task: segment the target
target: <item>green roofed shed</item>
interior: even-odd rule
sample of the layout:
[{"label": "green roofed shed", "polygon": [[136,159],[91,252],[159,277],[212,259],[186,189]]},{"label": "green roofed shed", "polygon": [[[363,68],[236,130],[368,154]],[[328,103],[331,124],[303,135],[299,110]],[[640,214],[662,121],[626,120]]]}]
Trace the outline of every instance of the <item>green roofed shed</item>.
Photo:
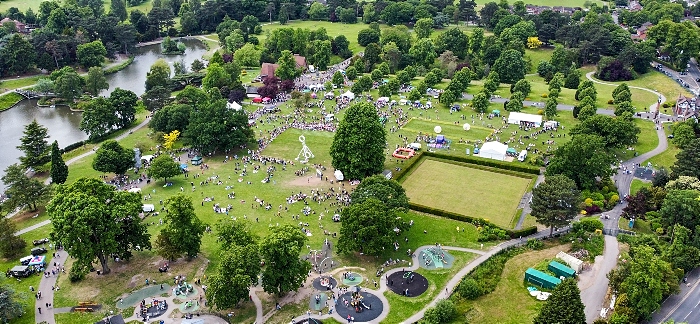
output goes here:
[{"label": "green roofed shed", "polygon": [[556,261],[551,261],[548,266],[548,269],[560,277],[570,278],[575,276],[575,271],[571,268]]},{"label": "green roofed shed", "polygon": [[525,281],[535,284],[544,288],[551,289],[555,288],[557,285],[561,283],[561,280],[545,273],[537,270],[533,268],[528,268],[525,273]]}]

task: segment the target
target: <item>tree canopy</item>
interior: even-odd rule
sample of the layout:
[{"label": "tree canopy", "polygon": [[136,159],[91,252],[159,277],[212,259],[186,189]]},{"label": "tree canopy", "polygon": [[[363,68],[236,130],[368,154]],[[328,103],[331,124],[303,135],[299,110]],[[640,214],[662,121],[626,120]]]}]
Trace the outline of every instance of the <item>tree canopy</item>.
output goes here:
[{"label": "tree canopy", "polygon": [[532,200],[530,204],[531,210],[531,215],[535,217],[539,223],[550,227],[550,237],[555,227],[561,227],[568,224],[577,215],[578,211],[579,194],[575,182],[563,175],[548,175],[545,180],[533,189],[532,196]]},{"label": "tree canopy", "polygon": [[300,259],[301,250],[305,245],[308,239],[306,235],[297,227],[290,225],[282,225],[271,228],[271,233],[260,242],[260,253],[266,264],[262,276],[262,282],[263,290],[268,293],[275,293],[279,296],[291,291],[295,291],[303,284],[311,267],[310,262]]},{"label": "tree canopy", "polygon": [[116,190],[114,186],[109,185],[98,179],[92,178],[81,178],[69,185],[58,186],[54,197],[47,206],[47,212],[51,218],[53,229],[51,236],[52,241],[63,244],[64,249],[75,259],[71,272],[71,278],[81,278],[89,272],[95,259],[99,261],[102,267],[102,273],[107,274],[111,271],[107,262],[113,255],[126,260],[131,257],[131,251],[137,248],[144,249],[151,249],[150,237],[145,226],[141,221],[139,214],[142,209],[142,199],[139,194]]},{"label": "tree canopy", "polygon": [[384,150],[386,139],[386,131],[380,121],[374,105],[367,103],[356,103],[347,108],[344,119],[340,122],[331,144],[330,153],[332,159],[332,166],[337,170],[342,170],[346,179],[360,179],[383,172],[385,155]]},{"label": "tree canopy", "polygon": [[349,207],[344,208],[341,214],[342,224],[341,222],[340,237],[338,243],[338,251],[341,253],[360,252],[369,255],[379,255],[387,248],[391,248],[391,244],[395,240],[396,236],[395,228],[402,230],[408,229],[395,210],[390,209],[381,201],[374,197],[369,197],[358,203],[353,202]]},{"label": "tree canopy", "polygon": [[170,260],[175,260],[184,254],[189,259],[196,257],[200,250],[201,242],[205,226],[195,213],[191,198],[180,193],[166,200],[165,204],[166,208],[165,216],[163,217],[164,227],[160,232],[156,240],[156,245],[158,253],[163,257]]},{"label": "tree canopy", "polygon": [[554,290],[552,294],[545,303],[532,323],[537,324],[582,324],[586,323],[586,319],[584,311],[584,306],[581,300],[580,292],[576,279],[566,279],[561,282]]},{"label": "tree canopy", "polygon": [[27,124],[23,132],[24,135],[20,138],[20,145],[16,147],[23,152],[25,155],[19,158],[24,167],[35,168],[48,162],[49,156],[47,139],[49,138],[48,129],[40,124],[34,119],[31,123]]},{"label": "tree canopy", "polygon": [[134,152],[123,147],[117,142],[113,140],[109,140],[104,142],[96,152],[96,156],[92,162],[92,166],[96,171],[105,172],[110,172],[121,175],[126,173],[128,169],[132,168],[135,164],[134,158],[135,156]]},{"label": "tree canopy", "polygon": [[5,169],[2,177],[2,181],[7,187],[5,192],[9,198],[2,204],[6,207],[14,208],[19,207],[27,207],[33,211],[37,211],[37,205],[42,202],[47,198],[48,190],[44,184],[35,178],[30,178],[25,175],[25,168],[17,164],[12,164]]},{"label": "tree canopy", "polygon": [[185,135],[190,139],[192,146],[204,154],[229,150],[254,141],[254,134],[248,123],[248,115],[242,110],[238,111],[226,108],[226,100],[219,100],[212,103],[206,108],[191,112],[189,125],[185,131]]},{"label": "tree canopy", "polygon": [[559,147],[555,152],[546,171],[546,175],[550,175],[563,174],[576,183],[577,187],[582,189],[591,188],[595,185],[596,177],[604,178],[610,176],[612,173],[611,165],[614,161],[614,157],[605,149],[605,143],[604,139],[596,135],[581,134],[573,137],[571,141]]},{"label": "tree canopy", "polygon": [[54,141],[51,147],[51,163],[50,174],[52,183],[59,184],[63,184],[67,179],[69,170],[67,166],[64,161],[58,146],[58,142]]},{"label": "tree canopy", "polygon": [[161,154],[152,161],[150,166],[146,170],[147,175],[152,178],[157,179],[163,178],[166,182],[168,178],[182,174],[179,164],[172,159],[168,154]]}]

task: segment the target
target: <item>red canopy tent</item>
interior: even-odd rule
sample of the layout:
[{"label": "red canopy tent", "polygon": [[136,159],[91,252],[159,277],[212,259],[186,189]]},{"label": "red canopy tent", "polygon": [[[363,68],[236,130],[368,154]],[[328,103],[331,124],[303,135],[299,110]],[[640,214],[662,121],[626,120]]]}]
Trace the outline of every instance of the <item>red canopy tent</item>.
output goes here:
[{"label": "red canopy tent", "polygon": [[260,97],[256,97],[251,100],[255,103],[261,103],[262,101],[262,99]]}]

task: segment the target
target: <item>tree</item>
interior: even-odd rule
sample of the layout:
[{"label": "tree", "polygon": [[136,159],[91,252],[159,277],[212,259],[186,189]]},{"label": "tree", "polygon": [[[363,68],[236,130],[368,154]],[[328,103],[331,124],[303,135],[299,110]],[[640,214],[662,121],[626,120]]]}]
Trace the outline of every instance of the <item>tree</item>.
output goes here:
[{"label": "tree", "polygon": [[614,89],[612,95],[613,95],[613,99],[615,104],[626,101],[631,101],[631,92],[627,84],[623,83]]},{"label": "tree", "polygon": [[84,83],[84,79],[77,74],[71,67],[65,67],[60,70],[51,74],[53,80],[54,78],[54,73],[57,73],[57,76],[54,81],[55,83],[55,89],[58,96],[70,102],[72,102],[81,95]]},{"label": "tree", "polygon": [[332,83],[338,87],[342,87],[345,81],[343,74],[339,71],[337,71],[333,74],[332,79]]},{"label": "tree", "polygon": [[315,2],[314,1],[309,8],[308,13],[310,19],[313,20],[328,20],[329,16],[329,11],[327,6],[321,3]]},{"label": "tree", "polygon": [[566,176],[574,181],[578,188],[587,189],[593,188],[597,177],[604,178],[610,176],[612,173],[610,166],[615,160],[613,156],[605,149],[605,141],[600,136],[594,135],[581,134],[573,137],[571,141],[559,147],[555,152],[546,171],[547,176],[561,174]]},{"label": "tree", "polygon": [[36,179],[32,178],[28,178],[25,174],[25,168],[17,164],[12,164],[5,169],[5,173],[0,180],[7,186],[5,193],[9,198],[2,204],[11,209],[19,207],[27,207],[32,211],[37,211],[37,204],[41,202],[46,198],[47,188],[40,182]]},{"label": "tree", "polygon": [[542,46],[543,44],[544,43],[540,41],[538,37],[534,36],[535,37],[532,36],[527,38],[527,47],[530,49],[536,49]]},{"label": "tree", "polygon": [[125,1],[121,0],[111,0],[110,7],[110,14],[118,18],[119,18],[120,21],[124,21],[127,17],[127,13]]},{"label": "tree", "polygon": [[296,291],[303,283],[306,279],[311,266],[309,262],[299,258],[302,249],[307,241],[307,236],[296,227],[291,225],[283,225],[281,226],[273,227],[270,234],[261,241],[259,249],[260,253],[266,264],[262,274],[262,282],[263,290],[268,293],[275,293],[279,296],[291,291]]},{"label": "tree", "polygon": [[101,40],[96,40],[92,42],[79,45],[77,47],[76,53],[78,61],[83,67],[88,68],[95,66],[100,66],[104,60],[107,53],[106,49],[103,44]]},{"label": "tree", "polygon": [[[0,217],[0,254],[3,258],[12,259],[21,256],[25,250],[27,243],[24,239],[19,236],[15,235],[17,229],[15,223],[7,217]],[[3,314],[3,308],[0,303],[0,314]],[[0,318],[4,318],[1,315]]]},{"label": "tree", "polygon": [[549,82],[548,90],[551,92],[551,91],[556,89],[560,91],[562,86],[564,85],[564,74],[562,73],[556,73]]},{"label": "tree", "polygon": [[529,81],[525,79],[522,79],[518,81],[511,87],[511,93],[519,92],[525,96],[526,97],[531,91],[531,86]]},{"label": "tree", "polygon": [[8,285],[0,285],[0,320],[5,323],[7,323],[14,319],[21,317],[25,313],[23,304],[20,301],[21,297],[17,295],[13,289]]},{"label": "tree", "polygon": [[700,178],[700,139],[692,139],[676,156],[676,162],[671,166],[672,178],[676,178],[680,176],[690,176]]},{"label": "tree", "polygon": [[380,39],[380,32],[370,28],[365,29],[361,30],[358,33],[358,44],[361,46],[366,46],[371,43],[379,43]]},{"label": "tree", "polygon": [[83,110],[83,113],[79,128],[86,133],[91,140],[102,137],[108,134],[112,131],[119,121],[118,117],[114,112],[112,105],[108,99],[103,97],[98,97],[86,102],[82,102],[78,105],[79,109]]},{"label": "tree", "polygon": [[652,179],[652,186],[657,187],[665,187],[666,185],[670,180],[670,176],[668,170],[664,167],[660,167],[656,172],[653,178]]},{"label": "tree", "polygon": [[220,89],[231,84],[231,77],[222,66],[217,63],[211,63],[207,68],[207,72],[205,76],[202,81],[202,85],[203,89],[208,90],[215,88]]},{"label": "tree", "polygon": [[425,311],[425,315],[420,323],[430,324],[450,323],[458,314],[456,308],[452,300],[446,299],[441,299],[434,305],[436,306],[430,308]]},{"label": "tree", "polygon": [[0,72],[13,75],[25,73],[29,71],[36,59],[36,51],[29,41],[18,33],[14,33],[9,38],[0,51],[0,62],[2,62],[2,67],[0,67]]},{"label": "tree", "polygon": [[169,66],[167,62],[163,59],[159,59],[151,66],[147,75],[145,83],[145,90],[148,91],[154,88],[159,86],[168,89],[170,88],[170,75],[171,71]]},{"label": "tree", "polygon": [[259,239],[256,234],[252,232],[249,223],[238,220],[228,219],[223,219],[217,223],[218,240],[221,244],[223,250],[227,250],[234,246],[245,246],[251,244],[258,244]]},{"label": "tree", "polygon": [[472,101],[472,105],[474,109],[477,113],[485,113],[488,109],[489,103],[490,105],[489,95],[488,95],[483,91],[478,93],[474,96]]},{"label": "tree", "polygon": [[358,94],[363,92],[368,91],[372,88],[373,80],[370,76],[366,75],[365,75],[361,77],[352,85],[351,90],[354,93]]},{"label": "tree", "polygon": [[565,78],[563,86],[568,89],[577,89],[580,83],[581,74],[579,70],[572,68],[567,74]]},{"label": "tree", "polygon": [[50,217],[53,228],[51,235],[52,241],[61,244],[75,261],[71,270],[71,277],[82,278],[92,267],[93,262],[97,257],[102,267],[102,274],[110,273],[108,259],[114,256],[124,259],[130,259],[132,249],[151,249],[150,236],[145,225],[140,221],[139,214],[142,210],[142,200],[139,194],[116,190],[116,188],[96,178],[81,178],[69,185],[58,186],[54,197],[47,206],[47,211]]},{"label": "tree", "polygon": [[51,148],[51,165],[50,174],[52,183],[59,184],[63,184],[67,179],[69,170],[67,166],[64,161],[60,151],[58,147],[58,142],[54,141]]},{"label": "tree", "polygon": [[348,79],[349,80],[355,80],[357,76],[357,71],[355,67],[353,66],[349,66],[346,70],[346,76]]},{"label": "tree", "polygon": [[349,253],[355,251],[370,255],[378,255],[382,253],[384,249],[390,246],[395,239],[396,235],[393,228],[407,229],[402,223],[394,210],[388,209],[386,205],[381,201],[374,197],[369,197],[358,203],[353,202],[349,207],[343,209],[341,215],[343,222],[341,223],[340,236],[338,243],[338,251],[341,253]]},{"label": "tree", "polygon": [[[621,116],[626,113],[634,114],[635,113],[635,109],[629,101],[624,101],[615,105],[615,110],[614,112],[615,116]],[[694,132],[693,135],[694,137]]]},{"label": "tree", "polygon": [[386,131],[380,121],[375,108],[372,104],[364,103],[357,103],[350,106],[346,111],[345,118],[340,122],[331,144],[330,153],[332,160],[332,166],[337,170],[342,170],[346,179],[360,179],[383,172],[385,155],[384,150],[386,139]]},{"label": "tree", "polygon": [[458,28],[451,28],[446,31],[442,33],[437,36],[435,44],[437,48],[437,52],[441,53],[448,50],[452,52],[461,59],[465,58],[467,55],[469,47],[469,39],[467,35]]},{"label": "tree", "polygon": [[35,90],[43,94],[46,94],[50,92],[54,91],[55,84],[53,83],[55,82],[50,79],[46,78],[43,78],[39,79],[34,87]]},{"label": "tree", "polygon": [[326,40],[323,41],[317,40],[313,42],[314,52],[312,58],[316,68],[320,71],[326,71],[330,63],[332,52],[332,46],[330,41]]},{"label": "tree", "polygon": [[513,93],[509,101],[506,103],[505,108],[507,111],[511,111],[518,112],[523,109],[523,101],[524,97],[521,93],[517,92],[516,92],[514,93]]},{"label": "tree", "polygon": [[117,128],[121,129],[130,125],[135,119],[136,107],[138,98],[134,92],[120,88],[116,88],[110,95],[109,100],[117,118],[115,125]]},{"label": "tree", "polygon": [[695,131],[691,125],[687,123],[679,123],[673,127],[673,143],[677,146],[682,149],[688,146],[696,137]]},{"label": "tree", "polygon": [[584,311],[584,306],[581,300],[579,288],[575,279],[564,279],[555,289],[552,294],[540,310],[539,314],[535,318],[533,322],[535,324],[582,324],[586,323],[586,317]]},{"label": "tree", "polygon": [[[575,99],[578,100],[582,100],[584,97],[589,96],[593,99],[595,100],[597,97],[597,92],[594,84],[591,80],[587,80],[587,79],[582,82],[579,85],[575,94]],[[593,95],[588,94],[584,94],[584,91],[592,91]],[[586,90],[588,89],[593,89],[591,90]]]},{"label": "tree", "polygon": [[697,200],[700,194],[697,190],[677,190],[673,189],[668,192],[659,211],[661,216],[661,224],[670,230],[673,225],[681,225],[687,228],[695,229],[700,223],[700,202]]},{"label": "tree", "polygon": [[414,59],[414,63],[425,67],[429,67],[434,61],[437,56],[435,51],[435,47],[431,38],[422,38],[415,42],[415,44],[410,48],[409,53]]},{"label": "tree", "polygon": [[[196,257],[200,250],[201,241],[205,228],[205,226],[195,213],[191,198],[180,193],[166,200],[166,210],[164,218],[163,216],[164,227],[160,232],[156,241],[156,245],[158,253],[165,258],[170,260],[174,260],[178,258],[184,253],[189,260]],[[173,162],[168,156],[162,156]]]},{"label": "tree", "polygon": [[575,182],[564,175],[548,175],[544,182],[533,188],[532,199],[530,206],[532,211],[531,213],[537,220],[541,224],[550,227],[550,236],[552,236],[555,227],[560,227],[569,224],[572,219],[577,215],[579,195]]},{"label": "tree", "polygon": [[610,116],[600,115],[595,115],[588,118],[573,127],[569,133],[573,136],[580,134],[590,134],[600,136],[605,142],[605,147],[609,149],[628,147],[636,143],[640,130],[629,113],[626,115],[614,118]]},{"label": "tree", "polygon": [[545,115],[549,120],[553,120],[553,118],[557,116],[557,109],[558,103],[557,98],[553,97],[551,97],[547,99],[545,106]]},{"label": "tree", "polygon": [[169,155],[163,154],[154,159],[150,166],[146,171],[146,172],[149,177],[156,179],[163,178],[166,182],[169,177],[173,177],[182,174],[178,164],[172,159]]},{"label": "tree", "polygon": [[247,42],[244,46],[235,51],[234,56],[234,60],[239,66],[246,67],[259,66],[262,53],[261,50],[256,49],[254,45]]},{"label": "tree", "polygon": [[246,245],[235,245],[221,252],[221,261],[216,273],[209,281],[206,301],[218,309],[229,309],[235,306],[241,301],[247,300],[249,296],[251,284],[257,284],[258,275],[260,271],[260,255],[256,244],[250,244]]},{"label": "tree", "polygon": [[185,131],[185,136],[189,138],[193,147],[205,154],[212,153],[218,151],[222,152],[254,141],[254,134],[248,123],[248,116],[243,110],[238,111],[226,108],[226,100],[220,100],[210,104],[207,108],[192,112],[190,119],[189,125]]},{"label": "tree", "polygon": [[134,160],[134,152],[123,147],[117,142],[113,140],[108,140],[103,143],[101,147],[97,150],[96,155],[92,163],[92,167],[97,171],[104,172],[111,172],[120,175],[125,174],[127,170],[133,167],[135,163]]},{"label": "tree", "polygon": [[432,33],[433,29],[434,22],[432,18],[422,18],[417,20],[414,26],[414,34],[415,32],[417,38],[420,39],[425,38],[429,38]]},{"label": "tree", "polygon": [[109,88],[109,84],[107,82],[103,72],[102,68],[97,66],[89,67],[88,74],[85,78],[85,90],[93,96],[97,96],[101,90],[105,90]]},{"label": "tree", "polygon": [[700,249],[697,247],[692,245],[692,232],[687,228],[681,225],[674,225],[671,230],[672,236],[672,240],[671,244],[662,254],[663,258],[671,263],[673,267],[682,269],[687,273],[696,267],[700,262]]},{"label": "tree", "polygon": [[404,189],[397,181],[387,179],[381,175],[373,175],[362,180],[362,181],[351,194],[351,200],[353,204],[359,204],[371,198],[375,198],[384,204],[389,210],[408,211],[409,206],[407,197]]},{"label": "tree", "polygon": [[[589,97],[584,97],[580,104],[575,107],[574,112],[578,114],[574,116],[581,121],[585,121],[587,119],[596,115],[597,114],[597,110],[595,106],[595,102]],[[578,113],[577,111],[578,108]]]},{"label": "tree", "polygon": [[47,128],[41,125],[35,119],[26,126],[23,132],[24,135],[20,138],[20,145],[16,147],[25,154],[19,158],[23,166],[27,168],[35,168],[44,164],[48,161],[48,144],[47,140],[49,137]]},{"label": "tree", "polygon": [[282,80],[292,80],[299,76],[301,72],[296,66],[296,62],[291,51],[287,50],[283,50],[281,55],[277,62],[278,66],[277,70],[275,70],[275,75]]}]

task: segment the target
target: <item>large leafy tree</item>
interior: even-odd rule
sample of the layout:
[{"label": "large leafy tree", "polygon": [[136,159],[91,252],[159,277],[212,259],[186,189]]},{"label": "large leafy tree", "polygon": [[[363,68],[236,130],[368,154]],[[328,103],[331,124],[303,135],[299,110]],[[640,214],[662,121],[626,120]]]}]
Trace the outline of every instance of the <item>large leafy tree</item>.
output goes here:
[{"label": "large leafy tree", "polygon": [[17,164],[12,164],[5,169],[5,173],[1,178],[4,184],[7,186],[6,193],[9,198],[3,203],[4,206],[12,208],[21,207],[28,207],[33,211],[37,211],[37,204],[45,200],[47,193],[47,189],[45,185],[36,179],[32,178],[28,178],[25,174],[25,168]]},{"label": "large leafy tree", "polygon": [[695,229],[700,223],[700,202],[698,199],[700,196],[700,192],[696,190],[669,190],[663,202],[660,211],[662,225],[670,230],[673,226],[678,224],[690,229]]},{"label": "large leafy tree", "polygon": [[56,71],[51,74],[51,79],[54,80],[56,93],[59,97],[72,102],[81,95],[84,84],[84,79],[77,74],[73,68],[69,67],[65,67],[60,70]]},{"label": "large leafy tree", "polygon": [[573,180],[579,188],[586,189],[592,188],[595,184],[596,177],[604,178],[610,176],[613,172],[610,166],[614,162],[614,158],[605,148],[605,142],[600,136],[594,135],[581,134],[574,136],[572,140],[558,148],[555,152],[546,171],[547,176],[551,175],[562,174]]},{"label": "large leafy tree", "polygon": [[[20,256],[25,250],[24,250],[27,244],[23,238],[15,235],[17,229],[14,222],[8,218],[4,217],[0,217],[0,253],[3,258],[10,259]],[[0,306],[0,313],[2,313],[2,306]]]},{"label": "large leafy tree", "polygon": [[95,66],[89,68],[88,74],[85,78],[85,88],[87,92],[93,96],[97,96],[101,91],[109,88],[109,84],[107,82],[103,72],[102,68]]},{"label": "large leafy tree", "polygon": [[23,304],[20,301],[21,297],[17,295],[13,289],[8,285],[0,285],[0,321],[7,323],[14,319],[21,317],[25,313]]},{"label": "large leafy tree", "polygon": [[350,253],[355,251],[370,255],[378,255],[382,253],[384,249],[390,247],[396,236],[395,228],[401,229],[405,229],[406,227],[397,215],[395,210],[388,209],[386,205],[378,199],[373,197],[369,197],[361,202],[353,204],[343,210],[341,215],[342,219],[338,249],[339,253]]},{"label": "large leafy tree", "polygon": [[676,162],[671,166],[672,176],[674,178],[681,176],[690,176],[700,178],[700,139],[693,139],[686,144],[683,150],[676,155]]},{"label": "large leafy tree", "polygon": [[102,97],[98,97],[86,102],[82,102],[78,105],[81,110],[84,110],[79,128],[87,134],[90,139],[100,138],[110,133],[119,122],[119,119],[115,113],[112,104],[107,98]]},{"label": "large leafy tree", "polygon": [[160,86],[170,90],[170,75],[171,71],[168,63],[161,59],[159,59],[151,66],[146,78],[145,85],[146,92],[156,87]]},{"label": "large leafy tree", "polygon": [[196,257],[200,250],[202,237],[205,229],[205,226],[195,213],[191,198],[181,194],[169,198],[166,202],[166,212],[163,218],[165,226],[160,232],[156,241],[156,245],[159,255],[167,259],[172,260],[179,258],[183,253],[189,259]]},{"label": "large leafy tree", "polygon": [[136,108],[138,98],[134,92],[120,88],[116,88],[110,95],[109,100],[118,119],[115,126],[121,129],[131,124],[135,120]]},{"label": "large leafy tree", "polygon": [[205,154],[218,151],[223,151],[237,147],[251,142],[254,138],[254,134],[248,123],[248,115],[242,110],[238,111],[226,108],[226,100],[220,100],[210,104],[207,108],[192,112],[189,125],[184,133],[190,140],[193,146]]},{"label": "large leafy tree", "polygon": [[167,178],[176,176],[182,173],[180,169],[178,164],[167,154],[163,154],[154,159],[150,166],[146,171],[146,172],[149,177],[157,179],[162,178],[167,181]]},{"label": "large leafy tree", "polygon": [[692,244],[692,232],[687,228],[681,225],[675,225],[672,229],[672,240],[671,244],[663,253],[663,258],[671,263],[673,267],[682,269],[686,272],[690,271],[700,264],[700,249]]},{"label": "large leafy tree", "polygon": [[190,105],[184,104],[174,104],[166,106],[155,112],[149,125],[153,129],[168,134],[175,130],[182,132],[184,132],[189,124],[190,115],[193,109]]},{"label": "large leafy tree", "polygon": [[494,64],[493,69],[498,72],[501,82],[506,83],[513,84],[522,79],[524,79],[526,71],[526,63],[521,52],[514,49],[508,49],[503,52]]},{"label": "large leafy tree", "polygon": [[566,279],[559,284],[555,289],[552,294],[540,310],[539,314],[535,318],[533,324],[586,324],[586,319],[584,309],[585,308],[581,300],[579,288],[575,279]]},{"label": "large leafy tree", "polygon": [[531,215],[535,217],[539,223],[550,227],[550,237],[555,227],[560,227],[569,224],[572,219],[577,215],[579,195],[575,182],[563,175],[552,175],[546,177],[546,180],[533,189],[531,205]]},{"label": "large leafy tree", "polygon": [[296,67],[296,62],[294,59],[292,52],[288,50],[281,51],[281,55],[277,62],[278,67],[275,71],[275,75],[282,80],[292,80],[300,75],[301,71]]},{"label": "large leafy tree", "polygon": [[217,63],[211,63],[207,68],[207,72],[202,82],[202,87],[207,90],[214,88],[220,89],[225,86],[229,86],[231,82],[231,77],[227,74],[225,69]]},{"label": "large leafy tree", "polygon": [[472,105],[475,111],[479,113],[485,113],[488,109],[488,107],[490,103],[489,99],[489,95],[487,94],[483,91],[481,91],[474,96],[472,100]]},{"label": "large leafy tree", "polygon": [[1,64],[0,71],[5,74],[10,74],[14,75],[28,72],[34,63],[36,58],[36,51],[29,41],[18,33],[14,33],[9,38],[0,51],[0,60]]},{"label": "large leafy tree", "polygon": [[409,54],[413,57],[415,65],[421,65],[425,67],[428,67],[433,64],[435,59],[437,55],[435,51],[435,46],[431,38],[422,38],[415,42],[411,48],[410,47]]},{"label": "large leafy tree", "polygon": [[96,40],[89,43],[82,44],[77,46],[76,54],[79,62],[83,67],[88,68],[96,66],[100,66],[104,60],[107,53],[106,49],[103,44],[101,40]]},{"label": "large leafy tree", "polygon": [[353,204],[357,203],[361,203],[371,198],[375,198],[382,202],[389,209],[401,211],[407,211],[409,207],[408,198],[406,195],[405,190],[397,181],[388,179],[380,174],[365,178],[355,189],[351,195],[351,200]]},{"label": "large leafy tree", "polygon": [[127,13],[125,1],[119,0],[111,0],[110,7],[110,14],[116,17],[121,21],[125,21],[127,17]]},{"label": "large leafy tree", "polygon": [[415,32],[417,38],[420,39],[425,38],[429,38],[433,31],[433,28],[434,22],[432,18],[422,18],[417,20],[414,26],[414,34]]},{"label": "large leafy tree", "polygon": [[228,309],[249,298],[250,286],[257,283],[257,277],[260,270],[260,256],[256,243],[243,246],[235,245],[221,252],[221,261],[215,275],[209,280],[208,289],[206,296],[209,303],[218,309]]},{"label": "large leafy tree", "polygon": [[249,224],[245,222],[231,219],[226,220],[221,220],[217,225],[218,240],[221,244],[222,248],[226,250],[235,245],[242,246],[250,244],[257,244],[259,238],[252,231]]},{"label": "large leafy tree", "polygon": [[74,264],[71,270],[72,276],[79,278],[83,276],[91,269],[93,261],[97,259],[100,263],[104,274],[108,274],[110,270],[107,262],[112,255],[128,259],[131,255],[130,251],[137,248],[150,249],[150,236],[145,225],[141,223],[139,216],[142,208],[142,200],[139,194],[119,191],[114,187],[94,178],[81,178],[69,185],[58,186],[54,197],[47,207],[47,212],[51,218],[53,229],[51,237],[54,242],[61,243],[66,251],[74,258]]},{"label": "large leafy tree", "polygon": [[593,115],[571,129],[569,133],[573,136],[580,134],[587,134],[598,135],[604,139],[606,148],[618,148],[630,146],[637,142],[637,138],[640,130],[634,121],[631,114],[627,114],[615,118],[603,115]]},{"label": "large leafy tree", "polygon": [[134,166],[134,152],[123,147],[117,142],[113,140],[110,140],[103,143],[101,147],[97,150],[95,158],[92,164],[93,169],[102,172],[110,172],[121,175],[125,173],[130,168]]},{"label": "large leafy tree", "polygon": [[297,227],[290,225],[283,225],[272,228],[271,232],[268,236],[264,238],[260,244],[260,253],[266,264],[265,268],[262,275],[262,285],[265,292],[270,293],[275,293],[281,296],[285,293],[296,290],[303,284],[311,267],[310,262],[300,259],[301,250],[305,245],[308,239],[306,235]]},{"label": "large leafy tree", "polygon": [[58,142],[54,141],[51,147],[51,163],[50,174],[52,183],[59,184],[63,184],[67,180],[68,174],[68,168],[64,161],[58,146]]},{"label": "large leafy tree", "polygon": [[41,125],[35,120],[34,120],[26,126],[23,133],[24,134],[20,139],[21,144],[17,148],[23,152],[24,156],[20,157],[23,167],[33,168],[42,165],[48,161],[48,144],[47,140],[49,137],[47,128]]},{"label": "large leafy tree", "polygon": [[349,107],[335,134],[330,150],[330,154],[332,158],[332,166],[337,170],[341,170],[347,179],[359,179],[379,173],[383,170],[385,157],[384,150],[386,139],[386,132],[379,119],[374,105],[367,103],[356,103]]}]

